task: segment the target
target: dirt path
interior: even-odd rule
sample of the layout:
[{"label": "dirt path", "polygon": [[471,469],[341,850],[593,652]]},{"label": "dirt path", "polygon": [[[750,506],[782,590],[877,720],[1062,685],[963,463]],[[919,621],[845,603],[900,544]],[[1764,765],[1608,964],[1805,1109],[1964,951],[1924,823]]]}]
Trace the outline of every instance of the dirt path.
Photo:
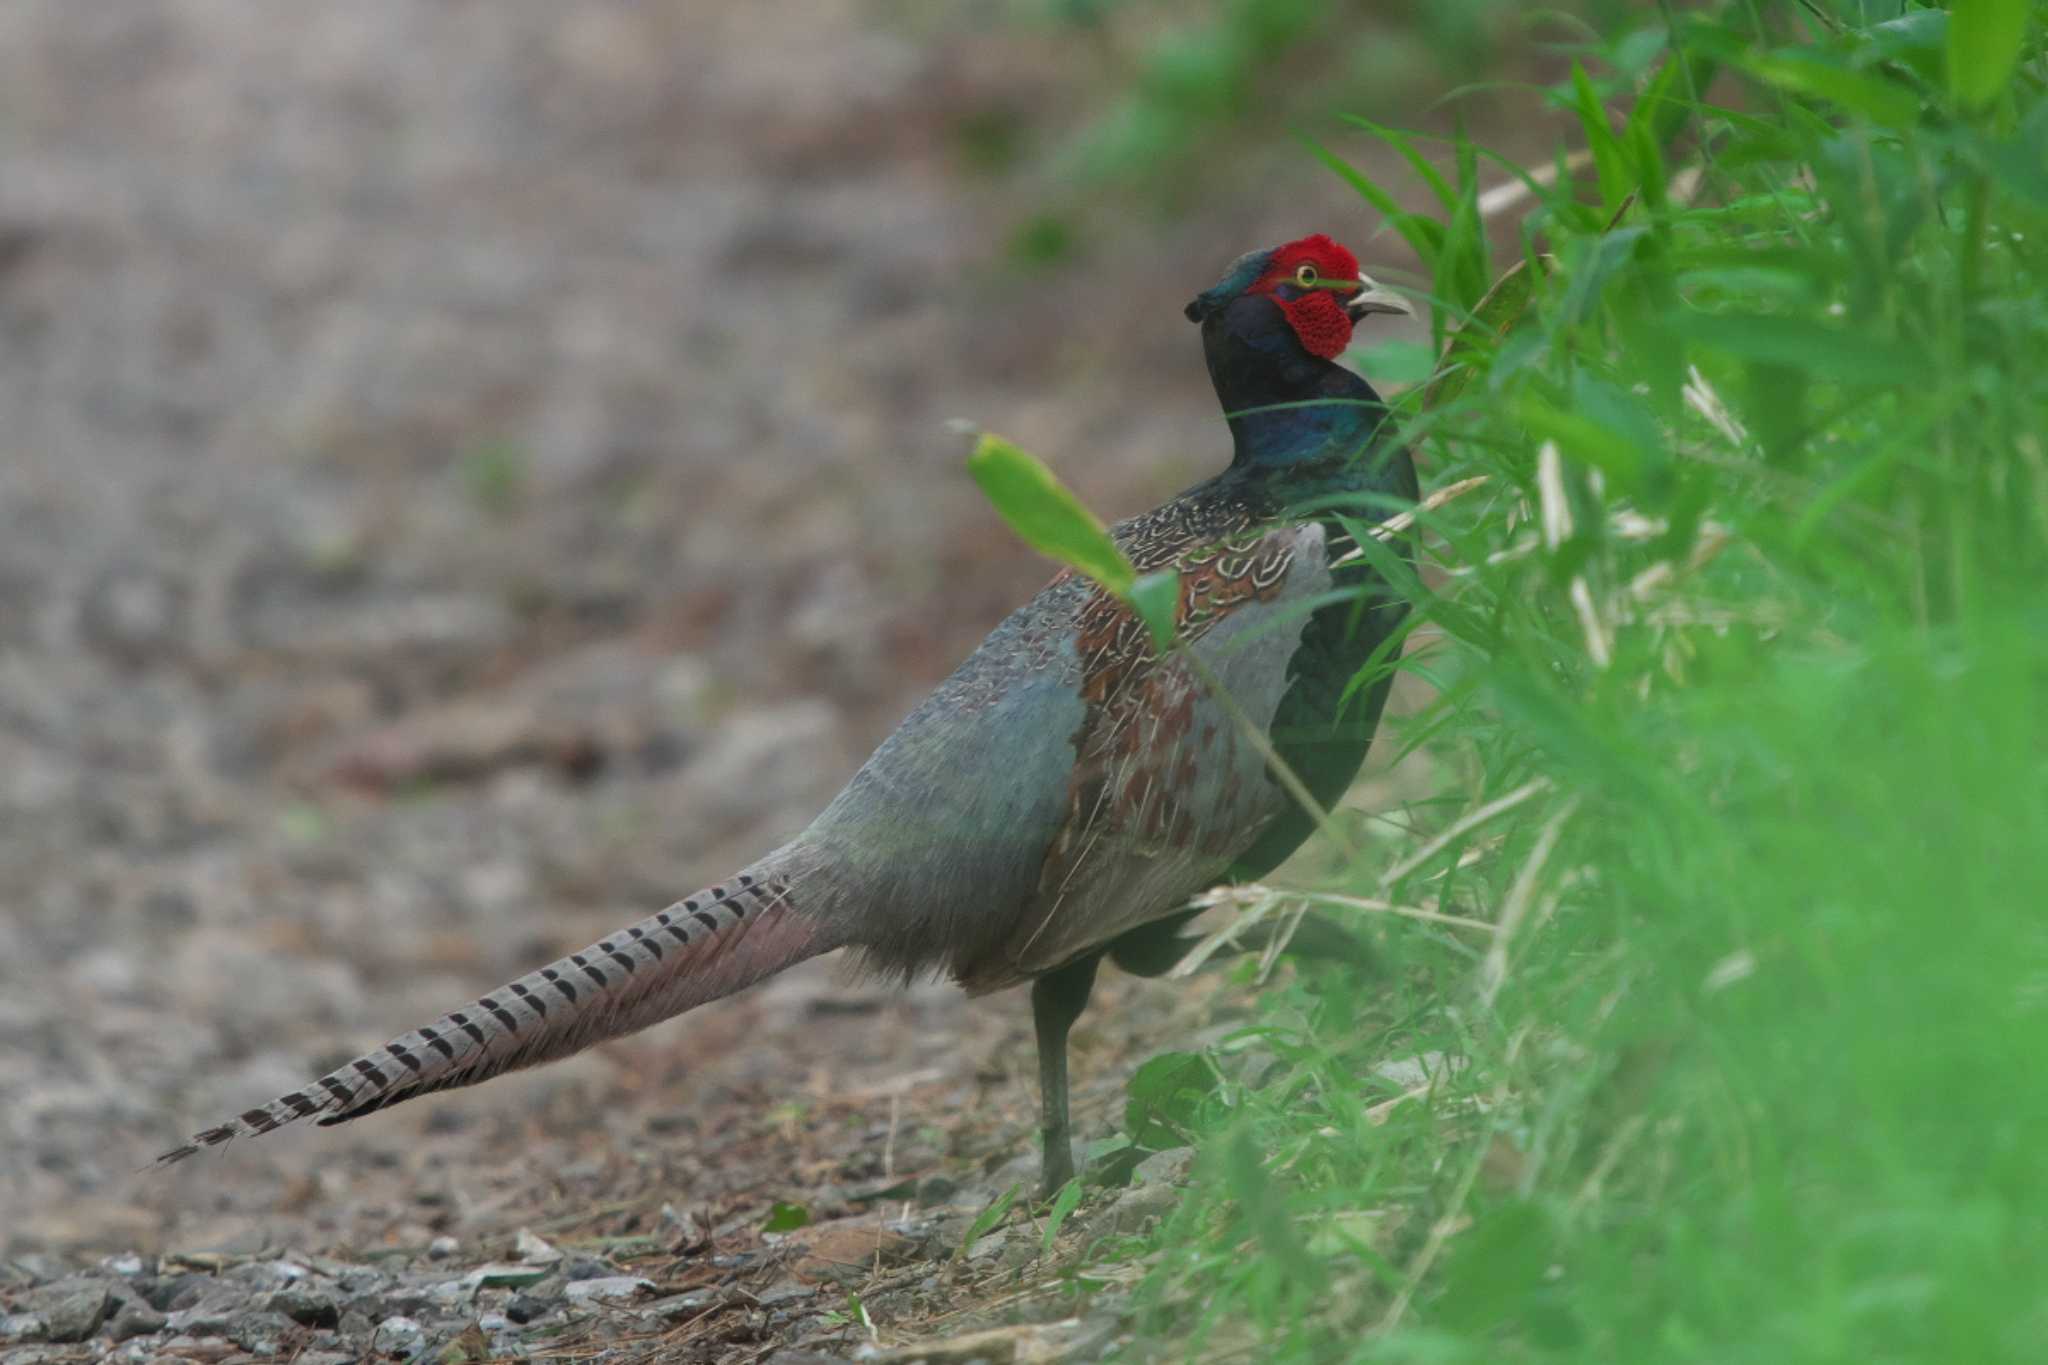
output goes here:
[{"label": "dirt path", "polygon": [[[969,1218],[1036,1161],[1025,1002],[845,986],[819,966],[594,1056],[331,1131],[288,1132],[161,1173],[141,1168],[184,1134],[726,873],[807,820],[907,705],[1042,576],[960,479],[948,418],[972,417],[1050,455],[1097,506],[1134,510],[1211,468],[1224,447],[1179,305],[1208,268],[1251,243],[1360,218],[1342,189],[1307,165],[1260,167],[1202,216],[1094,223],[1091,254],[1056,275],[1017,275],[999,249],[1044,186],[985,178],[960,137],[1013,115],[1047,138],[1101,103],[1099,74],[1050,31],[906,25],[891,7],[849,3],[348,5],[280,26],[238,0],[102,7],[51,0],[9,7],[0,69],[0,872],[0,1361],[436,1354],[439,1360],[619,1337],[618,1358],[757,1359],[800,1337],[842,1354],[868,1335],[845,1316],[849,1283],[892,1337],[962,1331],[984,1316],[1073,1317],[1058,1294],[1017,1297],[1042,1271],[1023,1232],[952,1263]],[[1076,1041],[1082,1129],[1106,1131],[1130,1061],[1215,1019],[1207,991],[1116,983]],[[761,1228],[775,1203],[802,1205],[817,1226],[783,1240]]]}]

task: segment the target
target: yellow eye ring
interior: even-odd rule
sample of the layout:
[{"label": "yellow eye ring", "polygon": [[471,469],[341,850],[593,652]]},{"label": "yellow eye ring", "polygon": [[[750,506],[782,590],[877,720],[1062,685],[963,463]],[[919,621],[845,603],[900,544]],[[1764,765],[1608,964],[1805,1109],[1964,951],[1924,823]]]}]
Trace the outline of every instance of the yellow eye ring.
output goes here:
[{"label": "yellow eye ring", "polygon": [[1319,278],[1316,267],[1311,264],[1305,263],[1298,266],[1293,278],[1297,285],[1303,288],[1314,288]]}]

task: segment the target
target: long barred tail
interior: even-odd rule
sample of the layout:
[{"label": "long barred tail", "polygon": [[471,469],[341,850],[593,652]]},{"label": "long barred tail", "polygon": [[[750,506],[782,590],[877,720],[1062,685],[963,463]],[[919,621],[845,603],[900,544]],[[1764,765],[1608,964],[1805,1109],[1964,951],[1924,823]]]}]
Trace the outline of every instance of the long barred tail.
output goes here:
[{"label": "long barred tail", "polygon": [[619,1037],[731,993],[838,945],[791,903],[790,850],[781,850],[727,883],[694,895],[580,952],[560,959],[392,1041],[301,1088],[202,1132],[157,1160],[166,1165],[243,1135],[258,1136],[300,1119],[316,1116],[323,1126],[341,1123],[427,1093],[476,1083],[501,1073],[565,1057],[606,1039]]}]

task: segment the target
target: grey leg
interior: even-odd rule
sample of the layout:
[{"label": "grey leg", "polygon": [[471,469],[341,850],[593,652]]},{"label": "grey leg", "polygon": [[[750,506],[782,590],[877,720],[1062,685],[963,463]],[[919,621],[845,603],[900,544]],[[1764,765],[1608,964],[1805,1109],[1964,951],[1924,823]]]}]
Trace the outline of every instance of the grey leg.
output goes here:
[{"label": "grey leg", "polygon": [[1051,1197],[1074,1176],[1068,1104],[1067,1039],[1072,1025],[1086,1007],[1101,956],[1094,954],[1069,964],[1033,981],[1032,1000],[1039,1060],[1043,1151],[1041,1198]]}]

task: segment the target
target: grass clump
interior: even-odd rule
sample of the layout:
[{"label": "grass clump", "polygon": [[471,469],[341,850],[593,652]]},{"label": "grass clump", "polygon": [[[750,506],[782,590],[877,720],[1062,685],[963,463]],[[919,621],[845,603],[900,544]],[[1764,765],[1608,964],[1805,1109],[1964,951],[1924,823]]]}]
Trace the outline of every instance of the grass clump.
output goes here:
[{"label": "grass clump", "polygon": [[[1433,705],[1387,735],[1429,766],[1437,796],[1369,829],[1379,861],[1329,891],[1422,914],[1357,913],[1386,958],[1371,980],[1305,973],[1272,987],[1185,1112],[1205,1177],[1153,1241],[1139,1325],[1178,1354],[1275,1360],[2025,1360],[2048,1338],[2048,696],[2048,125],[2038,16],[2004,1],[1939,8],[1815,3],[1657,12],[1612,31],[1547,98],[1578,117],[1580,155],[1527,180],[1514,323],[1458,329],[1505,267],[1477,194],[1486,155],[1461,139],[1431,172],[1439,202],[1389,218],[1427,263],[1456,375],[1411,393],[1406,418],[1432,485],[1484,475],[1484,487],[1436,510],[1408,667],[1435,685]],[[1393,207],[1362,173],[1339,166],[1372,202]]]}]

